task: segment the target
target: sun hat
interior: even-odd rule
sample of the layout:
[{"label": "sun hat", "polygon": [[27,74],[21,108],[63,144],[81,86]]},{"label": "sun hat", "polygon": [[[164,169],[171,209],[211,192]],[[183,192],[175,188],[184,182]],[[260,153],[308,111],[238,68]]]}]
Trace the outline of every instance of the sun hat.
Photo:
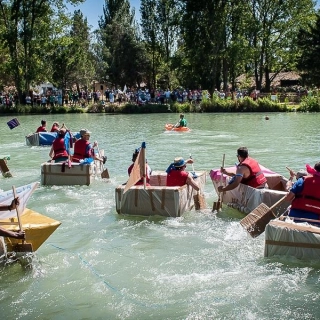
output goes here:
[{"label": "sun hat", "polygon": [[91,132],[89,130],[85,129],[81,129],[80,132],[80,136],[85,136],[83,135],[91,134]]},{"label": "sun hat", "polygon": [[185,164],[186,166],[186,164],[185,160],[181,157],[178,157],[174,159],[174,161],[173,165],[176,167],[183,167]]}]

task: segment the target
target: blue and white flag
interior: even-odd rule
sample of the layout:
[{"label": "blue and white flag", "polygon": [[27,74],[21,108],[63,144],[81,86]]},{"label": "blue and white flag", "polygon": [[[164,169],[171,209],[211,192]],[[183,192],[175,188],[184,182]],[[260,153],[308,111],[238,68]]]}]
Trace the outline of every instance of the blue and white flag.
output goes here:
[{"label": "blue and white flag", "polygon": [[20,124],[17,118],[15,118],[7,122],[7,124],[11,130],[16,127],[20,125]]}]

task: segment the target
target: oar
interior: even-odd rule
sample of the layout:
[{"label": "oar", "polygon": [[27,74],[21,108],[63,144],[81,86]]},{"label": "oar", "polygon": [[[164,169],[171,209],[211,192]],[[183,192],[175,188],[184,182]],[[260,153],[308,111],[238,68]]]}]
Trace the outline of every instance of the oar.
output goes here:
[{"label": "oar", "polygon": [[[30,243],[25,243],[23,239],[22,242],[23,243],[18,243],[14,245],[13,250],[16,252],[33,252],[32,244]],[[21,222],[19,209],[17,203],[16,206],[16,210],[18,222],[20,230],[21,231],[23,231]],[[14,199],[17,197],[16,192],[15,186],[12,186]]]},{"label": "oar", "polygon": [[[218,201],[213,203],[213,207],[212,211],[214,212],[215,211],[220,211],[218,210],[222,209],[223,196],[223,192],[220,192],[218,196]],[[224,168],[225,162],[225,154],[223,154],[222,167],[223,168]],[[223,174],[221,171],[220,184],[221,186],[223,183]]]},{"label": "oar", "polygon": [[[100,163],[101,169],[102,170],[101,174],[101,178],[105,179],[109,179],[110,177],[108,171],[108,169],[106,168],[104,168],[104,164],[102,163]],[[99,157],[102,158],[100,151],[99,146],[97,146]]]},{"label": "oar", "polygon": [[173,129],[176,128],[179,124],[179,122],[178,122],[172,127],[171,131],[175,130]]},{"label": "oar", "polygon": [[[195,210],[201,210],[206,209],[206,204],[204,194],[200,194],[200,191],[197,191],[197,195],[196,193],[193,198],[194,198],[194,202]],[[192,164],[192,170],[195,175],[195,172],[193,162]],[[192,159],[191,153],[190,155],[190,159]]]},{"label": "oar", "polygon": [[264,232],[266,226],[270,221],[276,217],[277,217],[272,211],[272,209],[276,207],[280,204],[286,199],[287,195],[286,195],[270,207],[269,208],[266,204],[262,203],[251,212],[244,218],[240,221],[240,223],[252,237],[256,237]]}]

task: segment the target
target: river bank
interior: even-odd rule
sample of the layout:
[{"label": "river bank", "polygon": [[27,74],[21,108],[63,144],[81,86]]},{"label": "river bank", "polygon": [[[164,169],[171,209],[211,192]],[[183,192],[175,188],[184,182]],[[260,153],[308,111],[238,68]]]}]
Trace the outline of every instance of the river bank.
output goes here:
[{"label": "river bank", "polygon": [[84,105],[82,106],[78,105],[58,106],[60,105],[50,106],[33,105],[33,106],[19,105],[8,107],[3,105],[0,109],[0,115],[9,114],[55,114],[78,113],[97,113],[120,114],[134,114],[157,113],[169,113],[173,112],[180,113],[231,113],[262,112],[266,113],[275,112],[316,112],[320,111],[320,102],[314,101],[304,101],[299,104],[276,102],[266,97],[261,99],[254,100],[248,96],[244,98],[235,100],[227,99],[209,99],[199,102],[191,102],[179,103],[175,102],[166,104],[154,103],[146,103],[142,104],[130,103],[107,103],[101,100],[99,103]]}]

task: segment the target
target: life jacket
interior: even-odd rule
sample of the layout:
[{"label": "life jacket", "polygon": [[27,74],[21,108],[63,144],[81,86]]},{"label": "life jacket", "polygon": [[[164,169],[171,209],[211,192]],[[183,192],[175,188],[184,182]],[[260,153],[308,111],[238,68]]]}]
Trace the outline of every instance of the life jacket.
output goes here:
[{"label": "life jacket", "polygon": [[250,172],[250,176],[246,178],[242,178],[241,183],[250,186],[254,188],[256,188],[266,183],[268,181],[267,180],[260,168],[259,163],[255,160],[253,158],[247,157],[245,160],[240,163],[240,165],[243,165],[249,168]]},{"label": "life jacket", "polygon": [[188,177],[188,172],[179,170],[175,170],[173,169],[168,173],[167,178],[166,185],[169,186],[181,186],[185,185]]},{"label": "life jacket", "polygon": [[41,132],[47,132],[46,128],[44,126],[40,126],[39,128],[38,126],[36,133]]},{"label": "life jacket", "polygon": [[54,132],[59,131],[59,127],[55,125],[53,125],[50,131],[50,132]]},{"label": "life jacket", "polygon": [[90,142],[83,139],[79,139],[79,140],[75,142],[74,147],[74,154],[72,160],[74,162],[79,162],[83,159],[92,157],[92,154],[87,153],[87,148],[90,143]]},{"label": "life jacket", "polygon": [[297,209],[315,213],[320,215],[320,177],[316,175],[304,177],[303,189],[301,193],[296,194],[294,199],[291,205],[291,209]]},{"label": "life jacket", "polygon": [[54,160],[61,157],[68,157],[68,154],[66,148],[65,150],[64,138],[62,137],[58,137],[53,141],[53,145],[54,155],[53,160]]}]

